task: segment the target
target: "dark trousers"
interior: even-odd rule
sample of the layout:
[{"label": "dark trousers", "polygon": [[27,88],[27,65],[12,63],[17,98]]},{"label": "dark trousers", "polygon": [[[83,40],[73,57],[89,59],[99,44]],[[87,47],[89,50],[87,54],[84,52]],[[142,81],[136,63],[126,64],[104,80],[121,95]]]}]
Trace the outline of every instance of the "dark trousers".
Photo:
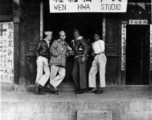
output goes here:
[{"label": "dark trousers", "polygon": [[74,64],[72,75],[74,80],[75,85],[77,90],[80,89],[86,89],[87,87],[86,72],[86,60],[85,62],[81,62],[82,57],[79,57],[75,59]]}]

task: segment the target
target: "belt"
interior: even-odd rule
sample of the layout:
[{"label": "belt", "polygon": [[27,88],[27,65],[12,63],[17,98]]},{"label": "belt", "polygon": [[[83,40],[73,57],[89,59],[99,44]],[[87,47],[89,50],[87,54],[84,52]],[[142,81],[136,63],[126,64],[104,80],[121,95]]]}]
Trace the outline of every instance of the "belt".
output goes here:
[{"label": "belt", "polygon": [[105,52],[100,52],[102,53],[95,54],[96,57],[96,55],[105,54]]}]

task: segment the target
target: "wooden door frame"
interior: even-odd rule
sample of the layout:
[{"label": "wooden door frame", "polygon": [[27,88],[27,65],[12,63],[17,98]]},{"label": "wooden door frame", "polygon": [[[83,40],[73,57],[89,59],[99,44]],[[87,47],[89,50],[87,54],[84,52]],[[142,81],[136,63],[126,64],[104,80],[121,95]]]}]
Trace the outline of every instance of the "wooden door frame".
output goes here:
[{"label": "wooden door frame", "polygon": [[[130,22],[126,21],[122,21],[121,26],[121,75],[122,85],[126,85],[126,39],[127,31],[126,27],[127,25],[131,25]],[[150,57],[149,62],[150,62],[149,77],[149,84],[152,84],[152,24],[146,24],[145,25],[149,25],[150,27],[150,37],[149,35],[150,39],[149,38],[150,42],[150,47],[149,45],[150,49]],[[139,25],[144,25],[144,24],[136,24]]]}]

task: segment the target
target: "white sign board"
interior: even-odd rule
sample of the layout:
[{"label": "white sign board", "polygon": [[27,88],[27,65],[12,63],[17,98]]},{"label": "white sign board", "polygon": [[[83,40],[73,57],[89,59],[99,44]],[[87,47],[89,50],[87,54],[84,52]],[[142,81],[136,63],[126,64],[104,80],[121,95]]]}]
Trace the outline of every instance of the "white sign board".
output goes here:
[{"label": "white sign board", "polygon": [[150,25],[150,70],[152,70],[152,25]]},{"label": "white sign board", "polygon": [[129,20],[129,24],[138,25],[147,25],[148,24],[148,20]]},{"label": "white sign board", "polygon": [[13,22],[3,22],[5,23],[0,23],[0,82],[5,82],[14,83],[14,27]]},{"label": "white sign board", "polygon": [[124,71],[125,70],[126,56],[126,24],[122,24],[122,28],[121,35],[122,33],[121,38],[121,70]]},{"label": "white sign board", "polygon": [[128,0],[50,0],[50,13],[60,13],[77,12],[126,12],[127,8],[127,4]]}]

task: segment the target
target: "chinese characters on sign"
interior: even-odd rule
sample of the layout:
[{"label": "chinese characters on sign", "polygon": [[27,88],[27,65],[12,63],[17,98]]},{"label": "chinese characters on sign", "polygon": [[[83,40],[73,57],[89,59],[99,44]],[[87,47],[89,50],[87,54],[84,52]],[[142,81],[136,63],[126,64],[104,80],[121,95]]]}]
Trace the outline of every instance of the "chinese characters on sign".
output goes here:
[{"label": "chinese characters on sign", "polygon": [[77,12],[126,12],[127,8],[127,1],[129,0],[50,0],[50,13],[56,13]]},{"label": "chinese characters on sign", "polygon": [[121,35],[122,33],[121,38],[121,70],[124,71],[125,70],[126,56],[126,24],[122,24],[122,30]]},{"label": "chinese characters on sign", "polygon": [[152,70],[152,25],[150,25],[150,70]]},{"label": "chinese characters on sign", "polygon": [[129,20],[129,24],[140,25],[140,24],[144,25],[148,24],[148,20]]},{"label": "chinese characters on sign", "polygon": [[14,51],[14,31],[13,33],[14,29],[13,22],[6,22],[4,23],[0,23],[0,82],[6,82],[13,83],[14,81],[14,53],[13,55]]}]

